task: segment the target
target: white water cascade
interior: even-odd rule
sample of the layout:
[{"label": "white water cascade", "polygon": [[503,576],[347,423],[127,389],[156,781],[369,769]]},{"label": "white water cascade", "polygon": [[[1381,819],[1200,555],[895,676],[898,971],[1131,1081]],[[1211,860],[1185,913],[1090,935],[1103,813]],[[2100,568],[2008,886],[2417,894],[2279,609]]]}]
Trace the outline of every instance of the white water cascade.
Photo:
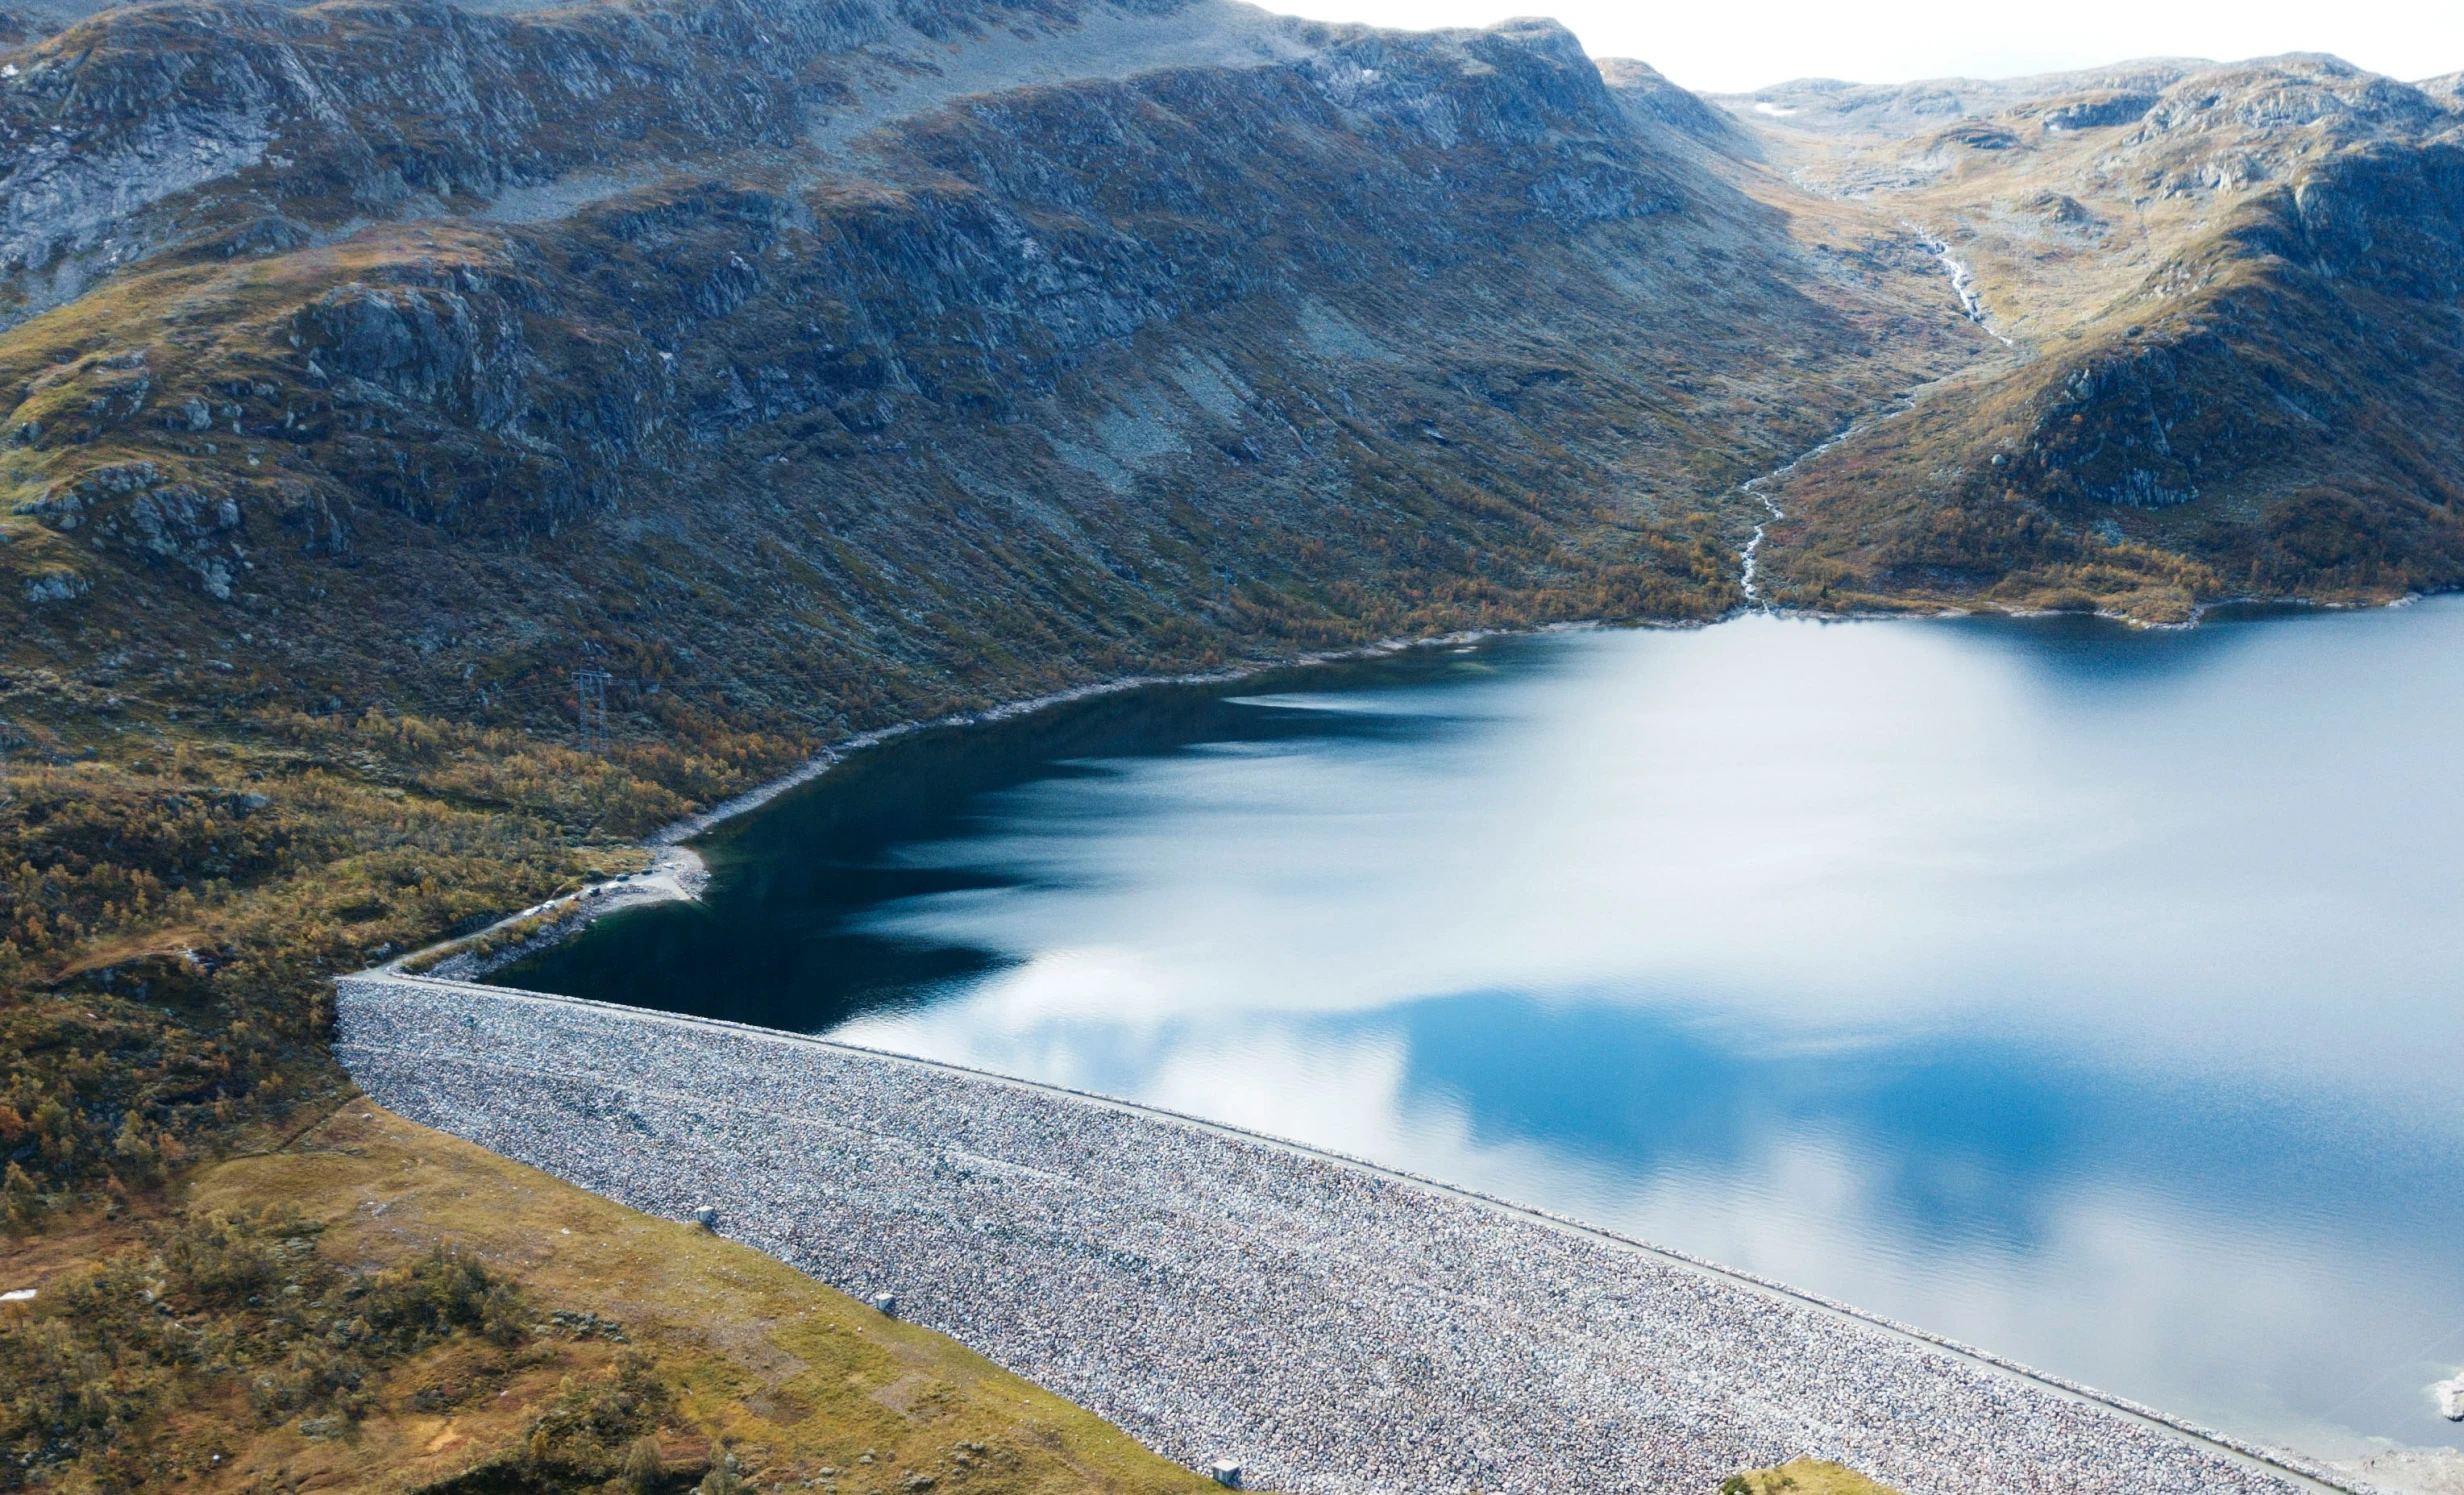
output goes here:
[{"label": "white water cascade", "polygon": [[[1770,611],[1757,582],[1759,553],[1771,524],[1787,516],[1767,490],[1767,486],[1788,476],[1804,463],[1850,439],[1872,425],[1907,411],[1923,391],[1922,387],[1845,426],[1824,441],[1804,451],[1784,465],[1745,482],[1738,490],[1762,504],[1767,515],[1756,524],[1740,555],[1740,589],[1750,607]],[[1903,223],[1922,246],[1942,263],[1965,315],[2010,350],[2020,351],[2019,343],[1994,328],[1976,290],[1973,269],[1958,259],[1948,242],[1915,223]]]},{"label": "white water cascade", "polygon": [[1977,291],[1972,267],[1959,259],[1947,241],[1914,223],[1904,223],[1921,245],[1941,262],[1964,314],[1972,321],[2007,347],[2017,349],[2017,343],[1994,327]]},{"label": "white water cascade", "polygon": [[1897,400],[1846,425],[1821,442],[1799,453],[1785,464],[1744,482],[1737,491],[1751,496],[1765,507],[1766,518],[1757,523],[1740,554],[1740,588],[1749,605],[1757,610],[1770,611],[1757,586],[1758,555],[1770,524],[1787,516],[1766,489],[1769,484],[1786,478],[1802,465],[1845,442],[1877,423],[1907,411],[1914,401],[1912,395]]}]

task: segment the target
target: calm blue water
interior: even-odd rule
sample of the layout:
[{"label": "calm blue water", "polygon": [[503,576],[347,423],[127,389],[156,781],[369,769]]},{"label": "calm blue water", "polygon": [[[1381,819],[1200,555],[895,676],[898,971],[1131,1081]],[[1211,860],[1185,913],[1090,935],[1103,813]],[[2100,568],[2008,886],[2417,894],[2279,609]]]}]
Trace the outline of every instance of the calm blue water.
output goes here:
[{"label": "calm blue water", "polygon": [[1436,651],[1221,688],[1145,691],[997,726],[902,739],[711,840],[715,887],[706,905],[632,914],[501,980],[788,1026],[1137,1098],[1349,1151],[1537,1203],[1817,1290],[2235,1430],[2342,1457],[2376,1440],[2455,1442],[2425,1388],[2464,1362],[2464,604],[2442,601],[2384,612],[2216,620],[2190,632],[2138,633],[2090,620],[1738,621],[1699,631],[1586,632]]}]

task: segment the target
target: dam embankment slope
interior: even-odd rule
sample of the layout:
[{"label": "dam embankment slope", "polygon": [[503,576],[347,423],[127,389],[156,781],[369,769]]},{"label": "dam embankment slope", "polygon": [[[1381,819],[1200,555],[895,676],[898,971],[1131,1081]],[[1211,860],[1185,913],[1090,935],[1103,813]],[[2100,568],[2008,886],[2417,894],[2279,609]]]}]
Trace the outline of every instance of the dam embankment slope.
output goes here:
[{"label": "dam embankment slope", "polygon": [[901,1312],[1072,1398],[1185,1464],[1238,1458],[1255,1486],[1341,1495],[1378,1490],[1709,1490],[1727,1474],[1806,1453],[1843,1460],[1913,1495],[1965,1492],[2283,1492],[2308,1481],[1909,1336],[1608,1237],[1352,1162],[1144,1109],[808,1038],[559,998],[380,974],[341,982],[337,1053],[372,1097],[395,1110],[640,1209],[675,1216],[711,1204],[720,1230],[850,1292],[895,1292]]}]

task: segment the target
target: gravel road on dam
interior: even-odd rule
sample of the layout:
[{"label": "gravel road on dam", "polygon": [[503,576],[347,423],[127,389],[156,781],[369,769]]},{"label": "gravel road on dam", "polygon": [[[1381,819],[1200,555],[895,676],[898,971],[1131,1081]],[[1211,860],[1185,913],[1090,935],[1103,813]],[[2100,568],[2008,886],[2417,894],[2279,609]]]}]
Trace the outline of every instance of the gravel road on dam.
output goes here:
[{"label": "gravel road on dam", "polygon": [[1185,1465],[1240,1460],[1249,1486],[1307,1492],[1713,1491],[1726,1474],[1804,1454],[1840,1459],[1913,1495],[2292,1491],[2311,1482],[1883,1326],[1552,1219],[1315,1152],[1134,1107],[792,1035],[474,986],[368,974],[340,983],[338,1054],[362,1088],[394,1110],[642,1210],[675,1218],[714,1205],[719,1230],[852,1293],[895,1292],[899,1312],[1100,1413]]}]

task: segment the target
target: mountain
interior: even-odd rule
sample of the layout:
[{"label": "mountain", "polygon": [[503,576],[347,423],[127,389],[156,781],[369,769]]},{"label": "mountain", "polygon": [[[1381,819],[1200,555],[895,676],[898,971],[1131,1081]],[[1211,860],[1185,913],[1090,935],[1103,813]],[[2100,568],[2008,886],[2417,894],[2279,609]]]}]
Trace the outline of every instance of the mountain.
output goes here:
[{"label": "mountain", "polygon": [[1925,605],[2100,606],[2154,620],[2185,618],[2197,603],[2238,594],[2368,602],[2464,582],[2458,293],[2464,279],[2464,126],[2451,89],[2400,84],[2326,57],[2294,56],[2226,66],[2156,63],[1992,86],[1879,91],[1797,85],[1722,104],[1761,131],[1800,182],[1904,218],[1962,267],[1984,323],[2012,343],[2003,369],[1947,383],[1794,472],[1773,493],[1790,518],[1774,529],[1767,566],[1782,600],[1828,607]]},{"label": "mountain", "polygon": [[106,612],[141,657],[240,632],[226,676],[159,681],[153,693],[219,709],[412,710],[538,730],[569,711],[573,670],[606,667],[626,736],[694,716],[813,740],[884,720],[1112,674],[1453,627],[1587,616],[1713,617],[1736,604],[1726,492],[1883,396],[1969,358],[1979,340],[1952,318],[1908,313],[1926,267],[1902,254],[1842,267],[1790,237],[1786,216],[1708,163],[1738,137],[1690,96],[1635,73],[1612,89],[1564,30],[1543,22],[1415,37],[1274,20],[1240,7],[903,12],[722,2],[505,14],[351,4],[285,9],[173,4],[107,12],[14,55],[1,117],[18,142],[0,240],[17,325],[0,337],[11,594],[27,603],[26,643],[61,662]]},{"label": "mountain", "polygon": [[[178,1213],[221,1158],[284,1147],[351,1096],[326,1047],[331,977],[645,862],[636,838],[866,729],[1095,682],[1459,629],[1599,617],[1709,620],[1733,609],[1754,505],[1736,489],[1876,405],[1999,347],[1939,297],[1934,262],[1897,227],[1789,187],[1748,131],[1639,64],[1598,68],[1550,22],[1417,35],[1308,24],[1225,3],[991,5],[975,0],[597,0],[540,10],[349,0],[302,6],[163,0],[87,14],[15,13],[0,74],[0,597],[13,616],[0,694],[0,1230],[41,1239],[44,1293],[97,1324],[150,1323],[146,1251],[298,1257],[335,1200],[213,1185],[227,1220]],[[373,1424],[466,1372],[374,1352],[243,1407],[228,1375],[299,1327],[258,1295],[210,1305],[240,1351],[202,1372],[147,1360],[146,1340],[0,1334],[0,1478],[129,1486],[168,1479],[210,1441],[283,1481],[332,1462],[299,1427]],[[579,1489],[664,1452],[626,1445],[667,1391],[620,1363],[564,1392],[551,1377],[495,1408],[472,1458],[530,1486]],[[470,1205],[513,1239],[553,1238],[569,1205],[537,1181],[482,1186]],[[546,1291],[518,1251],[462,1282],[470,1324],[404,1343],[453,1362],[500,1293]],[[633,1407],[568,1458],[559,1439],[590,1397]],[[84,1367],[118,1358],[133,1369],[96,1392]]]},{"label": "mountain", "polygon": [[1857,140],[1870,146],[1913,139],[1949,126],[2052,100],[2060,118],[2078,120],[2127,109],[2132,98],[2152,99],[2157,92],[2215,64],[2199,59],[2148,59],[2092,70],[2004,79],[1947,78],[1878,86],[1826,78],[1794,79],[1746,94],[1710,96],[1707,102],[1759,125],[1778,127],[1783,139],[1807,135]]},{"label": "mountain", "polygon": [[[355,1111],[326,1046],[331,977],[645,862],[636,838],[865,730],[1132,675],[1214,668],[1402,637],[1576,619],[1714,620],[1746,604],[1739,555],[1766,519],[1761,596],[1810,609],[2088,606],[2163,622],[2235,594],[2370,600],[2464,580],[2455,520],[2464,185],[2456,80],[2404,85],[2322,58],[2144,62],[2055,77],[1878,88],[1815,80],[1704,100],[1633,60],[1593,61],[1553,22],[1413,34],[1296,21],[1220,0],[587,0],[552,8],[415,0],[161,0],[101,9],[52,0],[0,14],[0,600],[12,619],[0,679],[0,1224],[84,1315],[0,1330],[0,1480],[134,1488],[226,1444],[286,1489],[327,1455],[302,1428],[462,1405],[454,1388],[517,1378],[482,1428],[491,1479],[570,1489],[724,1460],[635,1438],[647,1408],[681,1406],[647,1361],[581,1350],[569,1386],[477,1345],[529,1288],[530,1255],[317,1270],[319,1345],[353,1333],[334,1302],[434,1282],[462,1319],[328,1356],[260,1293],[215,1299],[222,1370],[151,1361],[155,1260],[301,1262],[354,1172],[333,1197],[281,1192],[242,1164]],[[496,1240],[547,1240],[574,1204],[545,1184],[476,1174],[444,1218],[484,1216]],[[309,1377],[241,1394],[253,1344]],[[607,1436],[568,1458],[559,1439],[587,1413]],[[383,1155],[419,1169],[417,1137],[387,1130]],[[378,1438],[351,1455],[410,1479]]]}]

